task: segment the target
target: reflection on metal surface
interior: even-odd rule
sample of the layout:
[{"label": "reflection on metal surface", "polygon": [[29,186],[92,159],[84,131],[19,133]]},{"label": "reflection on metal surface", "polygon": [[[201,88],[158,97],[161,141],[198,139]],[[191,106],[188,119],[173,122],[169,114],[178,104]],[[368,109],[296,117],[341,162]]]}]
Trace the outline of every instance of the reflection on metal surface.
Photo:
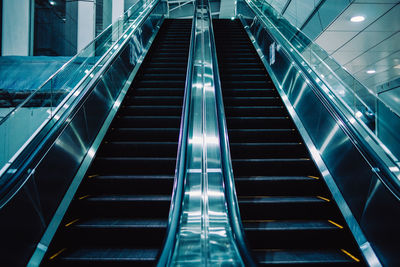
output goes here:
[{"label": "reflection on metal surface", "polygon": [[[179,266],[195,265],[200,266],[244,266],[232,232],[225,196],[224,181],[221,158],[220,140],[216,107],[214,71],[211,42],[211,19],[208,1],[204,0],[197,0],[194,18],[194,26],[195,34],[192,40],[193,50],[192,58],[190,62],[194,63],[187,68],[193,68],[191,76],[186,78],[191,82],[186,90],[190,90],[187,101],[188,101],[188,126],[186,154],[186,169],[182,177],[183,195],[179,225],[176,231],[176,237],[172,252],[169,259],[162,258],[158,265]],[[170,248],[169,246],[164,248],[163,254]]]},{"label": "reflection on metal surface", "polygon": [[[238,11],[240,18],[251,38],[258,47],[257,51],[268,59],[269,45],[273,42],[281,43],[282,47],[276,54],[276,63],[270,67],[265,61],[264,63],[277,87],[309,150],[354,236],[367,263],[371,266],[379,266],[383,265],[396,266],[400,264],[397,254],[392,248],[398,246],[398,240],[400,236],[396,222],[400,219],[400,205],[398,197],[387,183],[388,179],[369,156],[369,151],[361,148],[360,143],[363,139],[371,143],[371,138],[359,139],[354,139],[353,128],[348,125],[358,125],[357,119],[350,117],[349,121],[340,116],[337,109],[333,108],[336,104],[334,98],[323,92],[330,92],[324,84],[316,81],[317,76],[294,54],[294,50],[278,37],[275,29],[271,29],[270,25],[261,18],[263,14],[243,0],[238,2]],[[388,168],[397,166],[388,164]]]}]

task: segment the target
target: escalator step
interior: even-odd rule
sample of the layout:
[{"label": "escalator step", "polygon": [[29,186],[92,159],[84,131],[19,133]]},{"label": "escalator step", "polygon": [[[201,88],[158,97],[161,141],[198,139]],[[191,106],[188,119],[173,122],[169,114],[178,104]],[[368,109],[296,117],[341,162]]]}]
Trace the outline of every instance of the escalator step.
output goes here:
[{"label": "escalator step", "polygon": [[103,218],[80,219],[71,221],[66,230],[63,237],[65,241],[63,243],[67,246],[72,246],[78,239],[81,246],[106,246],[110,247],[115,246],[145,246],[154,246],[162,242],[167,228],[167,220],[161,219],[122,218]]},{"label": "escalator step", "polygon": [[119,118],[118,117],[116,124],[116,126],[122,125],[126,127],[130,127],[134,128],[136,127],[143,128],[141,127],[150,128],[157,128],[161,127],[170,128],[178,128],[180,124],[180,116],[123,116]]},{"label": "escalator step", "polygon": [[107,143],[103,145],[102,149],[98,155],[103,155],[119,157],[176,157],[176,149],[179,143],[175,142],[145,142],[123,141],[112,141]]},{"label": "escalator step", "polygon": [[[184,73],[186,72],[186,68],[170,68],[172,67],[166,68],[160,68],[154,67],[156,68],[147,68],[144,70],[143,71],[144,74],[149,73],[165,73],[163,74],[172,73]],[[179,51],[181,50],[179,49],[178,49]],[[171,49],[170,51],[172,51]],[[186,80],[186,77],[185,78]]]},{"label": "escalator step", "polygon": [[251,116],[268,117],[266,116],[277,117],[288,116],[286,109],[282,106],[227,106],[225,109],[226,116],[231,117],[243,117],[241,116],[247,117]]},{"label": "escalator step", "polygon": [[265,250],[255,250],[255,254],[258,261],[261,265],[278,266],[339,266],[352,266],[353,264],[358,262],[353,259],[344,253],[340,250],[333,250],[335,249],[327,250],[281,250],[267,249]]},{"label": "escalator step", "polygon": [[[346,238],[346,234],[343,229],[335,225],[336,223],[330,220],[326,220],[322,221],[318,220],[255,220],[251,221],[243,221],[244,225],[246,236],[251,243],[257,244],[261,244],[260,247],[255,246],[254,249],[273,249],[278,247],[282,249],[295,249],[300,243],[303,249],[309,249],[334,248],[340,246]],[[264,240],[271,240],[267,244],[262,244],[263,239]]]},{"label": "escalator step", "polygon": [[141,106],[135,105],[137,106],[125,106],[121,112],[120,111],[121,116],[135,116],[133,115],[142,116],[172,116],[177,117],[175,116],[180,116],[182,112],[182,107],[180,106],[175,106],[169,105],[171,106],[161,105],[149,105]]},{"label": "escalator step", "polygon": [[135,96],[179,96],[183,98],[184,92],[181,88],[176,88],[173,87],[169,88],[137,88]]},{"label": "escalator step", "polygon": [[231,143],[230,149],[232,157],[236,159],[246,157],[247,159],[268,158],[294,158],[292,157],[300,158],[304,158],[308,157],[308,152],[302,143],[279,143]]},{"label": "escalator step", "polygon": [[167,173],[174,173],[175,167],[175,157],[167,158],[161,158],[139,157],[98,157],[96,162],[92,165],[96,173],[113,174],[132,174],[139,175],[143,174],[160,175]]},{"label": "escalator step", "polygon": [[224,79],[234,82],[245,81],[249,82],[254,81],[264,81],[269,78],[265,74],[261,74],[247,73],[243,72],[242,74],[232,73],[234,74],[223,74],[221,78]]},{"label": "escalator step", "polygon": [[91,175],[90,181],[87,184],[84,189],[84,192],[90,195],[109,194],[152,194],[159,195],[163,194],[170,195],[172,191],[174,176],[164,175]]},{"label": "escalator step", "polygon": [[239,105],[244,106],[259,106],[263,105],[276,106],[282,105],[282,104],[279,97],[225,97],[224,100],[225,105],[230,106],[235,106]]},{"label": "escalator step", "polygon": [[[80,218],[106,217],[145,218],[167,218],[171,199],[170,195],[96,195],[98,196],[82,195],[84,196],[79,196],[77,201],[74,205],[75,211],[75,217]],[[91,214],[87,214],[89,210]]]},{"label": "escalator step", "polygon": [[181,88],[184,87],[185,80],[170,80],[166,79],[168,80],[143,80],[138,83],[137,87],[150,88],[158,87],[160,88],[181,87]]},{"label": "escalator step", "polygon": [[126,103],[128,105],[166,105],[181,106],[183,101],[183,97],[179,96],[128,96]]},{"label": "escalator step", "polygon": [[[175,80],[184,81],[186,76],[186,74],[185,72],[181,73],[183,72],[179,73],[147,73],[143,74],[143,78],[147,80],[153,80],[151,81],[159,80],[166,81]],[[181,55],[185,56],[185,52]]]},{"label": "escalator step", "polygon": [[283,220],[294,219],[302,220],[305,219],[332,219],[331,212],[332,214],[333,209],[330,202],[317,196],[247,196],[249,197],[239,196],[239,203],[241,214],[243,220],[263,220],[268,219],[277,220],[285,219]]},{"label": "escalator step", "polygon": [[262,89],[253,88],[249,89],[233,89],[224,91],[224,96],[227,97],[276,97],[277,95],[276,91],[273,89]]},{"label": "escalator step", "polygon": [[227,117],[227,124],[230,129],[293,129],[293,122],[287,117]]},{"label": "escalator step", "polygon": [[253,177],[236,177],[235,181],[236,183],[236,189],[239,195],[249,196],[260,195],[283,195],[285,194],[293,196],[308,195],[314,195],[319,193],[326,194],[326,189],[322,185],[319,180],[321,178],[310,176],[255,176]]},{"label": "escalator step", "polygon": [[269,80],[259,81],[237,81],[227,80],[221,82],[222,86],[228,89],[231,88],[245,88],[243,89],[252,88],[272,88],[271,82]]},{"label": "escalator step", "polygon": [[[144,64],[144,67],[153,68],[182,68],[186,67],[187,64],[188,63],[183,61],[181,62],[172,61],[168,62],[155,62],[151,61],[153,62],[148,62]],[[186,49],[185,47],[184,49]]]},{"label": "escalator step", "polygon": [[146,248],[98,248],[99,247],[87,248],[82,248],[70,251],[66,250],[60,258],[64,263],[56,263],[57,267],[63,264],[70,266],[114,266],[118,267],[127,266],[153,266],[155,260],[156,260],[158,249]]},{"label": "escalator step", "polygon": [[303,140],[301,138],[295,129],[291,128],[287,129],[242,129],[228,129],[228,133],[230,142],[299,142]]},{"label": "escalator step", "polygon": [[[134,128],[130,128],[123,126],[119,128],[112,128],[108,136],[108,140],[112,140],[127,141],[131,140],[142,141],[174,141],[178,140],[179,132],[179,127],[173,128],[174,127],[168,128],[140,128],[142,127]],[[159,133],[162,132],[162,134]]]},{"label": "escalator step", "polygon": [[319,175],[316,171],[315,167],[312,161],[308,158],[297,158],[265,159],[251,159],[247,158],[237,159],[233,158],[232,162],[236,177],[237,176],[296,176],[300,175],[305,176],[311,175],[314,176]]}]

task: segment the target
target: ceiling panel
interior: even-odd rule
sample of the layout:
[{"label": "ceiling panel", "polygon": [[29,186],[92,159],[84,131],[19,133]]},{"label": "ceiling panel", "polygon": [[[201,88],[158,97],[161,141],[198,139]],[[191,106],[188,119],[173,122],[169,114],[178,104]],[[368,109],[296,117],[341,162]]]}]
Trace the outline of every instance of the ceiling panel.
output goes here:
[{"label": "ceiling panel", "polygon": [[[391,8],[394,4],[352,4],[326,29],[332,31],[361,31],[374,21],[381,16]],[[357,15],[361,15],[365,17],[365,21],[357,23],[350,22],[350,18]]]},{"label": "ceiling panel", "polygon": [[355,58],[357,56],[356,51],[338,51],[340,52],[335,52],[332,56],[339,64],[344,65],[348,62]]},{"label": "ceiling panel", "polygon": [[351,61],[345,65],[347,67],[351,65],[356,66],[361,66],[370,65],[371,63],[386,57],[390,55],[392,53],[388,52],[377,52],[369,50],[369,51],[363,54]]},{"label": "ceiling panel", "polygon": [[362,32],[356,36],[339,49],[345,51],[354,51],[356,55],[357,56],[361,54],[367,50],[378,44],[383,40],[384,40],[393,34],[390,32]]},{"label": "ceiling panel", "polygon": [[400,51],[399,51],[390,55],[390,57],[385,58],[374,63],[374,65],[379,66],[392,66],[396,65],[400,63]]},{"label": "ceiling panel", "polygon": [[400,32],[394,34],[377,45],[375,47],[371,48],[371,51],[376,52],[381,52],[383,51],[388,52],[392,52],[396,51],[400,49]]},{"label": "ceiling panel", "polygon": [[399,4],[390,9],[387,13],[380,17],[378,21],[365,29],[367,31],[390,31],[394,32],[399,30],[400,28],[400,4]]},{"label": "ceiling panel", "polygon": [[387,69],[391,67],[397,66],[400,62],[400,52],[395,53],[391,54],[390,55],[382,59],[377,61],[372,58],[370,61],[365,62],[365,64],[361,65],[350,64],[346,64],[346,68],[348,68],[352,73],[356,74],[359,72],[364,72],[371,69],[376,70],[377,74],[378,73]]},{"label": "ceiling panel", "polygon": [[321,35],[317,38],[315,42],[325,50],[334,51],[336,50],[346,42],[348,41],[355,36],[358,32],[350,32],[326,31]]},{"label": "ceiling panel", "polygon": [[368,77],[375,75],[394,67],[399,65],[400,63],[400,51],[398,52],[393,54],[387,57],[376,62],[372,61],[369,65],[365,65],[364,68],[358,70],[358,71],[354,73],[357,74],[360,72],[366,73],[367,70],[374,70],[377,72],[374,74],[369,74]]}]

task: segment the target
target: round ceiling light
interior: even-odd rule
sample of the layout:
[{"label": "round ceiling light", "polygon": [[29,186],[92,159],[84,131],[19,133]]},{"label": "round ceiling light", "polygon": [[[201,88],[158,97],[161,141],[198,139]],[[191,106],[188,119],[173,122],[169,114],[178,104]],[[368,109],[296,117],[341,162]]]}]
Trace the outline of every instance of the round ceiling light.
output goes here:
[{"label": "round ceiling light", "polygon": [[350,21],[353,22],[361,22],[365,20],[365,17],[363,16],[355,16],[351,17]]}]

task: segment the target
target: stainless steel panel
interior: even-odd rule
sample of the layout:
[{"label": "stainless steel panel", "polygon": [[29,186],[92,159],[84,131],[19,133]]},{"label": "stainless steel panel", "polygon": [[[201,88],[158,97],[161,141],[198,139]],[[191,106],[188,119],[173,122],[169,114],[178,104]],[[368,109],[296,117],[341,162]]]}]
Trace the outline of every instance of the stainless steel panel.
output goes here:
[{"label": "stainless steel panel", "polygon": [[[169,240],[163,250],[158,266],[245,266],[235,241],[227,206],[224,182],[216,99],[216,79],[214,75],[216,66],[214,62],[212,47],[212,33],[210,8],[207,0],[196,0],[191,45],[191,50],[188,67],[190,76],[187,77],[184,114],[188,113],[187,117],[183,116],[183,129],[188,131],[185,135],[186,139],[181,139],[181,148],[178,161],[186,160],[186,169],[180,169],[178,165],[175,184],[181,187],[174,187],[174,204],[170,216],[170,223],[167,240]],[[174,215],[180,215],[178,224],[173,226]],[[178,203],[175,197],[180,194],[182,195],[182,203]],[[180,214],[175,214],[175,210],[181,209]]]}]

